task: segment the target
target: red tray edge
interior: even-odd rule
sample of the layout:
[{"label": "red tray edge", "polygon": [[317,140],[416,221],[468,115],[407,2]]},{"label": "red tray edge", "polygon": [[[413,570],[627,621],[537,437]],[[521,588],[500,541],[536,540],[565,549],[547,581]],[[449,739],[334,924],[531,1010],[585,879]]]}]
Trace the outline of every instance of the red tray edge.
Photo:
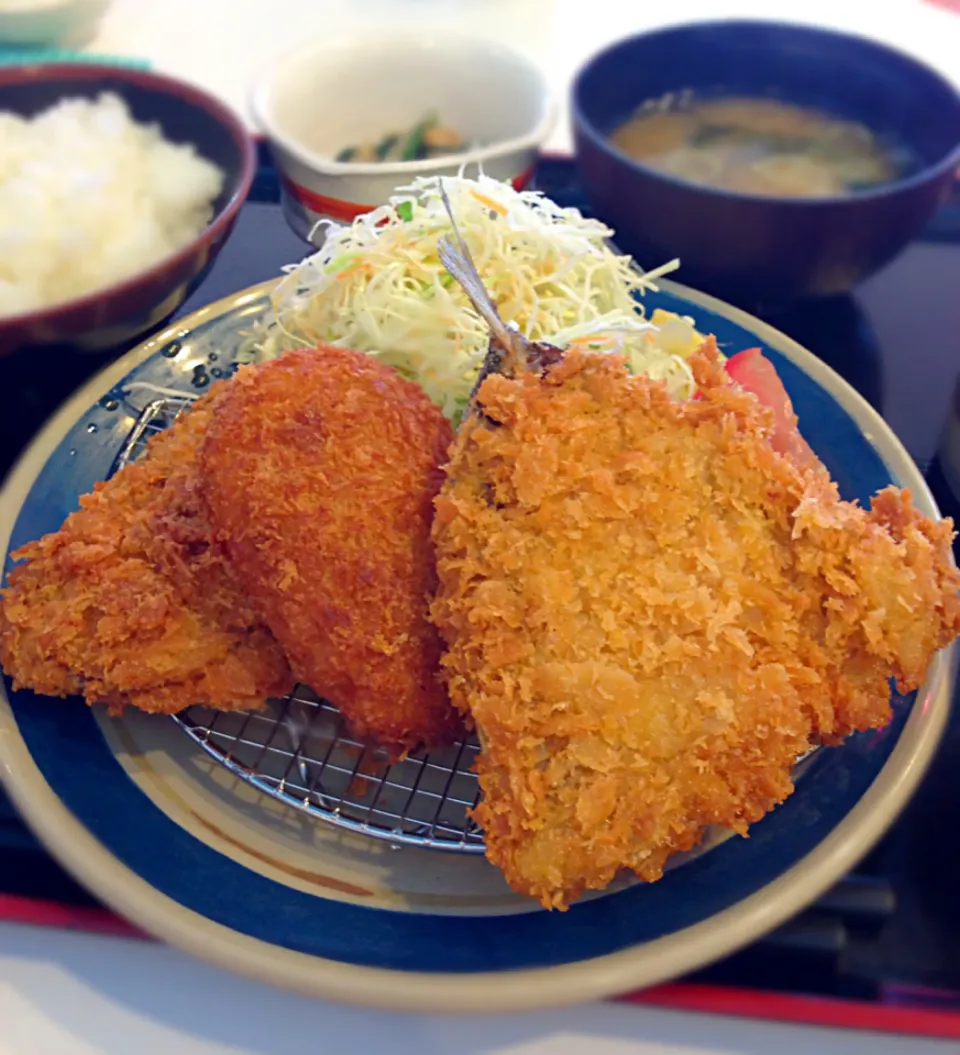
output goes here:
[{"label": "red tray edge", "polygon": [[[910,997],[908,990],[892,986],[884,988],[882,1002],[865,1002],[835,998],[771,992],[742,988],[681,982],[666,984],[619,997],[617,1001],[669,1009],[781,1022],[944,1039],[960,1039],[960,1010],[939,1009],[920,1006],[903,1006]],[[920,1002],[924,997],[917,991],[912,998]],[[932,1000],[935,994],[926,994],[925,999]],[[948,993],[940,997],[946,1002]],[[949,994],[955,1002],[960,998]]]},{"label": "red tray edge", "polygon": [[[937,1038],[960,1039],[960,1011],[903,1004],[953,1000],[960,1002],[959,996],[892,986],[884,991],[884,1002],[878,1003],[768,992],[743,988],[678,982],[662,985],[616,998],[617,1002],[671,1009],[792,1023],[845,1028]],[[39,899],[0,894],[0,920],[119,937],[153,940],[147,933],[106,909],[93,907],[75,907]]]}]

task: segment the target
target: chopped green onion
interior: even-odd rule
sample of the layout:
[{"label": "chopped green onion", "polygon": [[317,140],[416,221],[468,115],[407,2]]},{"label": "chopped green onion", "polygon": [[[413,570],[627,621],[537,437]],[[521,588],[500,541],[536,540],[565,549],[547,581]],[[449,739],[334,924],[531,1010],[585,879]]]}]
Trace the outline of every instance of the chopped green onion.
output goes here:
[{"label": "chopped green onion", "polygon": [[405,201],[396,206],[396,213],[399,218],[405,222],[411,222],[413,215],[413,203],[410,201]]}]

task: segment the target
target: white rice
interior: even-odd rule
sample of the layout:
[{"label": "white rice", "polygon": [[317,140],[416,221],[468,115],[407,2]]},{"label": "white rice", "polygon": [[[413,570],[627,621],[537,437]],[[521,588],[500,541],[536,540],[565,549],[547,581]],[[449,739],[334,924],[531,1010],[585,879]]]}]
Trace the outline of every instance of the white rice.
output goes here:
[{"label": "white rice", "polygon": [[137,124],[118,95],[103,93],[96,99],[67,99],[31,119],[0,111],[0,317],[34,310],[87,294],[136,275],[186,245],[206,227],[213,215],[212,205],[223,187],[224,175],[218,167],[198,155],[193,145],[166,141],[157,125]]}]

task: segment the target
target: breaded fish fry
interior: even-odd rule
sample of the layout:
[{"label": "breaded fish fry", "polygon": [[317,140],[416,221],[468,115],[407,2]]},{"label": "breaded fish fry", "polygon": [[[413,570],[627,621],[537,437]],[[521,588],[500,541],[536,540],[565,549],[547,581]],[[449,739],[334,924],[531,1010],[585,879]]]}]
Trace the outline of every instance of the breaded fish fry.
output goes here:
[{"label": "breaded fish fry", "polygon": [[[629,373],[619,357],[570,351],[548,357],[495,325],[487,371],[454,444],[434,524],[440,587],[431,613],[448,646],[444,663],[452,700],[476,725],[482,746],[477,765],[483,798],[474,815],[485,831],[487,854],[515,889],[560,910],[585,891],[605,888],[622,868],[657,881],[670,854],[695,847],[709,824],[742,832],[791,793],[794,761],[815,742],[836,743],[854,730],[882,726],[890,719],[889,677],[905,691],[919,686],[933,653],[960,633],[959,577],[950,557],[952,524],[932,522],[915,511],[908,494],[890,487],[877,496],[870,511],[842,501],[821,464],[795,456],[801,445],[772,444],[777,422],[771,410],[728,379],[711,344],[691,360],[701,398],[675,402],[661,384]],[[443,261],[458,278],[461,266],[448,252]]]},{"label": "breaded fish fry", "polygon": [[869,512],[841,501],[824,473],[801,470],[769,446],[772,415],[751,396],[728,385],[707,354],[694,362],[702,400],[674,403],[659,384],[628,375],[617,359],[571,353],[544,375],[489,376],[477,396],[493,428],[478,417],[467,421],[457,438],[435,525],[440,591],[432,613],[449,647],[445,662],[453,702],[475,720],[483,746],[478,768],[484,797],[475,817],[485,830],[488,854],[516,889],[562,909],[585,890],[604,888],[622,867],[656,881],[669,855],[696,845],[706,825],[719,824],[741,833],[790,793],[795,759],[817,741],[836,742],[853,730],[885,725],[890,716],[888,677],[895,676],[906,691],[919,685],[932,654],[960,631],[959,579],[950,559],[951,524],[932,524],[912,507],[909,496],[888,488]]}]

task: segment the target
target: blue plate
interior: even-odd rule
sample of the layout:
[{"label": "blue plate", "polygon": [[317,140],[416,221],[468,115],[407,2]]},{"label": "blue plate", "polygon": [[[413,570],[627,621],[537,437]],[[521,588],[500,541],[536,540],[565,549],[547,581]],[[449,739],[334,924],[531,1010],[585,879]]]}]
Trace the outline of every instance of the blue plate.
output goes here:
[{"label": "blue plate", "polygon": [[[114,720],[76,700],[53,700],[7,689],[0,700],[0,752],[9,793],[52,852],[99,897],[150,931],[217,963],[274,983],[335,998],[409,1008],[502,1010],[593,998],[662,980],[726,954],[798,911],[852,866],[892,822],[921,778],[942,731],[951,694],[952,656],[942,653],[918,695],[894,698],[895,719],[885,730],[853,736],[843,747],[816,753],[791,798],[751,829],[751,838],[716,838],[653,885],[624,881],[607,893],[583,900],[565,914],[545,912],[509,891],[498,872],[481,858],[398,847],[330,827],[251,788],[197,747],[171,719],[133,714]],[[83,493],[109,474],[143,410],[167,390],[197,394],[218,372],[228,370],[253,325],[269,308],[269,283],[202,310],[141,346],[91,382],[46,427],[7,482],[2,501],[5,552],[58,527]],[[729,352],[759,345],[775,364],[793,400],[806,437],[835,477],[845,498],[863,501],[890,482],[911,488],[919,507],[933,516],[937,512],[918,470],[879,416],[830,369],[781,334],[737,310],[681,287],[667,284],[644,303],[690,316]]]}]

